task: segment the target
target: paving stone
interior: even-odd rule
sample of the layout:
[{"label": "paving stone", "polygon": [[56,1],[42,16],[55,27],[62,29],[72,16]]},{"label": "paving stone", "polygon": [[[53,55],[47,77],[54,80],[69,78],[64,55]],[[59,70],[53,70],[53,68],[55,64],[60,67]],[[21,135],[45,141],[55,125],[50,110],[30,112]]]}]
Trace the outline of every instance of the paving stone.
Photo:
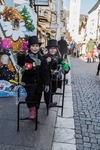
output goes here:
[{"label": "paving stone", "polygon": [[[97,106],[100,106],[100,76],[99,78],[95,76],[97,67],[97,63],[93,63],[89,64],[79,59],[81,58],[75,59],[71,57],[70,57],[72,66],[71,70],[71,74],[72,92],[72,96],[74,112],[75,132],[76,141],[79,139],[83,140],[83,144],[81,145],[77,142],[76,142],[76,146],[78,150],[88,150],[92,149],[99,150],[100,138],[100,107]],[[80,127],[81,125],[81,129]],[[79,133],[78,131],[79,129]],[[82,135],[82,139],[81,137]],[[75,67],[76,66],[78,67]]]},{"label": "paving stone", "polygon": [[74,129],[74,122],[73,118],[65,118],[57,117],[57,120],[56,127],[63,127],[71,129]]},{"label": "paving stone", "polygon": [[52,148],[52,150],[76,150],[76,145],[71,144],[61,143],[54,142]]},{"label": "paving stone", "polygon": [[55,142],[63,143],[67,143],[72,144],[70,143],[75,144],[75,134],[74,130],[63,128],[55,128],[54,141]]},{"label": "paving stone", "polygon": [[[66,118],[73,118],[73,109],[65,108],[67,109],[63,109],[63,117]],[[62,114],[61,113],[61,109],[59,107],[58,111],[58,115]]]}]

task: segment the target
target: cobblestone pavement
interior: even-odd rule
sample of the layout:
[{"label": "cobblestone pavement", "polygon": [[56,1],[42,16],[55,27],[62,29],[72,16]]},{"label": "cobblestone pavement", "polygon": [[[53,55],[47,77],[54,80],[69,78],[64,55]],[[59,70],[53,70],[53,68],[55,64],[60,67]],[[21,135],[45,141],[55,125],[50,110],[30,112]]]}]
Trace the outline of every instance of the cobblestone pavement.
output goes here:
[{"label": "cobblestone pavement", "polygon": [[75,130],[76,146],[77,150],[100,150],[100,77],[97,77],[96,74],[97,64],[99,63],[87,63],[81,60],[79,59],[81,58],[76,58],[70,57],[71,65],[71,73],[72,91],[72,95],[74,111],[74,116]]}]

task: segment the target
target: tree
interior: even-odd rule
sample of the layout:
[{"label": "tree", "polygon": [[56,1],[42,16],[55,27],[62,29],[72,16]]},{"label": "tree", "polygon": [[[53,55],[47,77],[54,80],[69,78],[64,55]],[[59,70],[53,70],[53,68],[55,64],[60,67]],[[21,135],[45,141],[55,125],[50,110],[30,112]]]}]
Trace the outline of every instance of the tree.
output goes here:
[{"label": "tree", "polygon": [[34,27],[32,18],[31,18],[30,14],[27,9],[25,5],[20,13],[24,18],[25,25],[27,29],[27,30],[32,31],[34,31],[35,27]]}]

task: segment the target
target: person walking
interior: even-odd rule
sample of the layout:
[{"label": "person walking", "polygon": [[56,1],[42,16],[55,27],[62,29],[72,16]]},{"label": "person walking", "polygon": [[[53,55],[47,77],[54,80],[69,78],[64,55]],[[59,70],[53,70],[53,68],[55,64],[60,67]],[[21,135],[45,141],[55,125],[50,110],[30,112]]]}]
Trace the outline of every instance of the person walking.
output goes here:
[{"label": "person walking", "polygon": [[98,52],[99,62],[97,67],[97,71],[96,75],[99,76],[100,68],[100,42],[97,46]]},{"label": "person walking", "polygon": [[43,89],[43,84],[44,86],[45,93],[49,91],[50,79],[48,70],[47,63],[43,57],[39,54],[39,50],[41,43],[39,41],[37,36],[31,36],[30,38],[29,36],[28,43],[29,43],[28,46],[29,48],[28,55],[25,56],[25,60],[24,65],[25,70],[22,77],[22,83],[23,81],[26,85],[25,87],[27,94],[27,96],[25,100],[26,100],[27,106],[29,109],[29,118],[34,119],[35,119],[36,115],[36,111],[35,106],[33,103],[28,103],[29,101],[32,102],[37,102],[39,108],[41,98]]},{"label": "person walking", "polygon": [[94,47],[94,43],[92,39],[90,39],[87,44],[86,46],[87,56],[87,63],[91,62],[89,63],[91,63],[92,53],[92,51]]},{"label": "person walking", "polygon": [[59,50],[60,52],[63,58],[64,58],[67,52],[68,48],[67,49],[68,44],[67,43],[65,39],[64,41],[64,37],[63,35],[59,41],[58,40]]}]

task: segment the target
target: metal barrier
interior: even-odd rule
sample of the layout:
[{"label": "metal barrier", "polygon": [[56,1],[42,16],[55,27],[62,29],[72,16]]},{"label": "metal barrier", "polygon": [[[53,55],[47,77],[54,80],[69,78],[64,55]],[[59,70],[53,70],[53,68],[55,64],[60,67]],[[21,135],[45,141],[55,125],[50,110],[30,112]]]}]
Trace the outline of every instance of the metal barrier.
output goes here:
[{"label": "metal barrier", "polygon": [[57,81],[55,82],[61,81],[62,83],[62,92],[52,92],[52,85],[51,83],[50,92],[50,97],[51,99],[52,95],[61,95],[62,97],[62,104],[60,105],[53,106],[56,107],[61,108],[61,116],[63,116],[63,112],[64,100],[65,87],[66,81],[66,73],[64,73],[63,79],[59,80],[60,79],[56,79],[56,80],[51,78],[51,81]]},{"label": "metal barrier", "polygon": [[20,105],[30,103],[34,104],[36,109],[36,118],[34,119],[35,123],[35,130],[37,130],[38,122],[38,103],[36,102],[29,102],[31,101],[28,102],[24,101],[20,101],[20,86],[18,86],[18,90],[17,93],[18,91],[17,98],[17,131],[19,131],[20,120],[29,120],[29,118],[28,117],[24,118],[20,118]]}]

